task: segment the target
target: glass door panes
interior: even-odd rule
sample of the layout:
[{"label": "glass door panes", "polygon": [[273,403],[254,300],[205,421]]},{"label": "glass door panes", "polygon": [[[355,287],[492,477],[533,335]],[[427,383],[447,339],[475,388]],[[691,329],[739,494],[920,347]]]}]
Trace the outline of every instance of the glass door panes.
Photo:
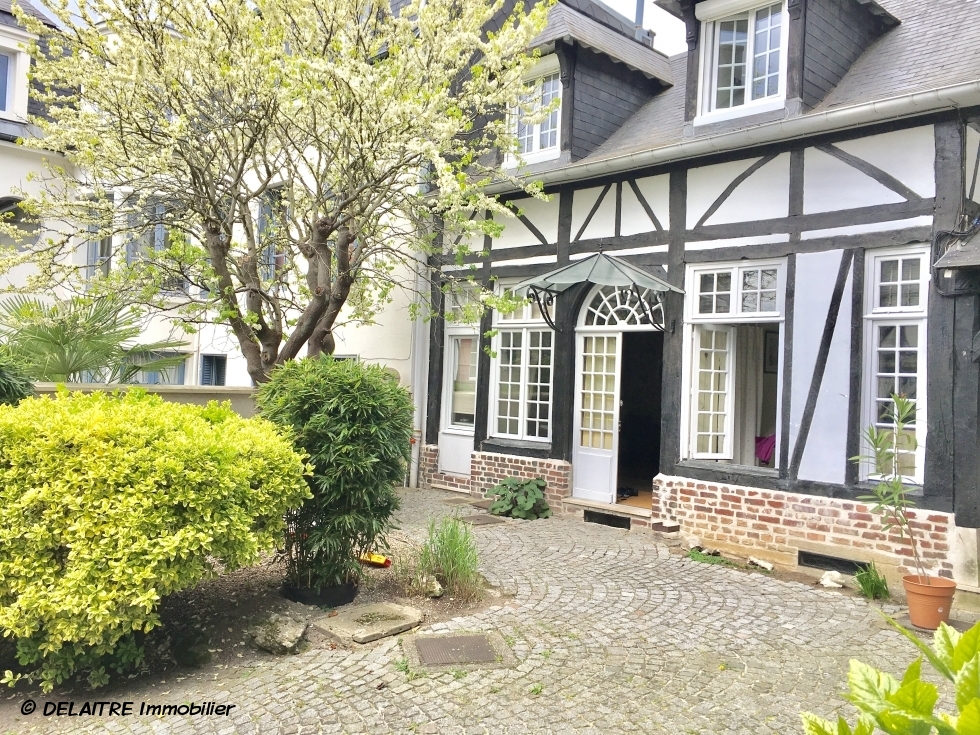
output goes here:
[{"label": "glass door panes", "polygon": [[475,335],[464,337],[452,337],[453,365],[451,407],[451,424],[472,427],[475,422],[475,407],[478,339]]},{"label": "glass door panes", "polygon": [[501,434],[518,435],[520,428],[521,379],[523,331],[503,331],[500,336],[497,406],[497,432]]},{"label": "glass door panes", "polygon": [[731,335],[727,329],[718,329],[707,327],[698,327],[696,334],[696,349],[697,371],[695,394],[695,451],[697,455],[723,456],[732,451],[727,440],[728,416],[730,409]]},{"label": "glass door panes", "polygon": [[612,450],[614,446],[616,386],[616,368],[617,336],[586,336],[584,340],[582,356],[582,374],[580,443],[583,448]]},{"label": "glass door panes", "polygon": [[[896,325],[879,324],[877,328],[876,347],[877,367],[876,371],[875,422],[878,427],[886,429],[894,425],[892,419],[893,395],[897,394],[914,401],[918,399],[919,344],[919,326],[914,324]],[[916,474],[915,448],[911,441],[905,446],[897,447],[899,454],[898,463],[899,474],[913,478]],[[913,416],[906,431],[911,438],[915,436],[915,419]],[[889,472],[891,468],[877,468]]]}]

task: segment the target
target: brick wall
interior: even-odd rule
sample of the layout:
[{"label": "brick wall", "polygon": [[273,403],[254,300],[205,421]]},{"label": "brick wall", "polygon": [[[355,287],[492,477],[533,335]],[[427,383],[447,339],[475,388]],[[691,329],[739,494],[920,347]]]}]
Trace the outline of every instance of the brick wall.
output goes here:
[{"label": "brick wall", "polygon": [[444,487],[452,488],[465,492],[470,492],[470,477],[454,475],[438,471],[439,445],[423,445],[420,452],[418,484],[422,487],[429,488],[434,483]]},{"label": "brick wall", "polygon": [[[800,549],[858,561],[873,559],[878,563],[894,567],[899,574],[915,573],[911,548],[907,539],[902,539],[897,530],[882,531],[880,517],[873,515],[867,505],[848,500],[757,489],[674,477],[659,476],[653,480],[653,518],[678,521],[682,533],[697,536],[704,544],[744,548],[747,554],[757,550],[786,563]],[[955,526],[951,514],[917,509],[909,514],[915,518],[913,525],[921,534],[917,537],[924,565],[930,573],[952,578],[954,569],[949,549]]]},{"label": "brick wall", "polygon": [[540,459],[485,452],[474,452],[471,456],[471,492],[476,495],[483,496],[505,478],[514,477],[525,479],[543,478],[547,484],[545,490],[546,499],[555,513],[561,512],[561,500],[569,496],[571,491],[571,464],[562,460]]}]

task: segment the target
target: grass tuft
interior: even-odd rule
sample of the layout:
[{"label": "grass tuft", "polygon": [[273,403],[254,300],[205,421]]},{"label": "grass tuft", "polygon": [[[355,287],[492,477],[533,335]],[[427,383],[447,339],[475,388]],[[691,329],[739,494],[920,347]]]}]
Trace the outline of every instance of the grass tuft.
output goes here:
[{"label": "grass tuft", "polygon": [[876,600],[890,598],[890,593],[886,579],[881,574],[877,569],[873,561],[854,574],[854,578],[860,592],[865,598]]}]

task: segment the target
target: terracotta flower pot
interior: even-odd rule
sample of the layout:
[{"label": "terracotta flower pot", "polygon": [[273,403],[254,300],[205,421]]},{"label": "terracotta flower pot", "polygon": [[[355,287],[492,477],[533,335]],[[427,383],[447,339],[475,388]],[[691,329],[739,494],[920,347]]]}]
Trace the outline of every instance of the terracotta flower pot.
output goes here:
[{"label": "terracotta flower pot", "polygon": [[948,621],[953,598],[957,583],[949,579],[930,576],[908,575],[903,577],[903,583],[906,593],[911,624],[922,629],[936,630],[941,623]]}]

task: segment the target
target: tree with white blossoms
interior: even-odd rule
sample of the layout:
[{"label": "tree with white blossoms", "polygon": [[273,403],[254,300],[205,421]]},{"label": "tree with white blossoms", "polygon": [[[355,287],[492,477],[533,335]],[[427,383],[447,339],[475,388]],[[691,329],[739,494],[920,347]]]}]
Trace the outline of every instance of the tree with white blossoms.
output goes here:
[{"label": "tree with white blossoms", "polygon": [[[0,254],[0,272],[29,261],[35,272],[25,290],[47,290],[56,285],[90,293],[111,292],[138,306],[158,309],[191,328],[210,321],[227,324],[238,340],[252,379],[262,383],[275,365],[297,357],[305,344],[309,354],[331,353],[339,317],[369,322],[397,288],[413,288],[413,272],[433,254],[462,263],[513,213],[483,189],[499,179],[542,197],[539,188],[506,172],[501,163],[517,146],[506,112],[527,101],[523,78],[536,60],[524,50],[545,25],[548,2],[526,9],[510,0],[416,0],[403,6],[357,0],[51,0],[46,6],[57,20],[57,29],[19,11],[18,20],[39,39],[31,48],[33,88],[46,113],[32,121],[41,132],[22,144],[52,152],[41,193],[24,201],[23,209],[60,231],[23,251]],[[70,256],[81,241],[94,251],[86,266]],[[489,291],[482,293],[483,304],[494,303]]]}]

